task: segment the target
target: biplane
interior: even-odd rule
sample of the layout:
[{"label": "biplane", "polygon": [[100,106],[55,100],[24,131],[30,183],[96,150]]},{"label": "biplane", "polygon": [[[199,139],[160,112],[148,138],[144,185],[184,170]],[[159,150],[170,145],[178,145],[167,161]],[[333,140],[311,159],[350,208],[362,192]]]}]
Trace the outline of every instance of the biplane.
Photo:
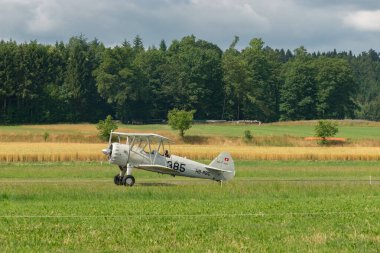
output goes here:
[{"label": "biplane", "polygon": [[[208,179],[220,182],[229,180],[233,178],[235,174],[234,163],[231,155],[227,152],[222,152],[208,165],[204,164],[182,157],[170,154],[170,145],[171,141],[167,138],[156,134],[136,133],[129,133],[115,132],[111,131],[110,135],[108,148],[101,150],[107,156],[110,163],[118,165],[120,172],[114,178],[114,183],[117,185],[134,186],[135,180],[132,174],[134,169],[139,169],[174,176],[182,176],[196,178]],[[118,141],[113,141],[115,139]]]}]

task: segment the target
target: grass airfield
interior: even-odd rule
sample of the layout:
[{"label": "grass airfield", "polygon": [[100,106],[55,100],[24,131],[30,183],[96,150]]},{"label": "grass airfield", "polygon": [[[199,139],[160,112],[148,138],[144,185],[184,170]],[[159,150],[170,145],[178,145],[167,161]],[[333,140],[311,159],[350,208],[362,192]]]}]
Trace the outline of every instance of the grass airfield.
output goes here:
[{"label": "grass airfield", "polygon": [[136,185],[131,188],[113,185],[112,178],[117,172],[117,167],[101,162],[29,163],[0,163],[0,252],[109,252],[113,251],[132,252],[329,252],[378,252],[380,248],[380,161],[235,161],[237,172],[235,179],[222,185],[212,181],[162,175],[135,170]]},{"label": "grass airfield", "polygon": [[[212,181],[169,176],[138,170],[133,171],[137,183],[131,188],[113,185],[113,177],[118,171],[117,166],[109,165],[100,150],[108,145],[97,139],[95,124],[75,124],[0,126],[0,252],[247,252],[380,252],[380,123],[361,121],[339,121],[339,137],[347,138],[347,144],[320,147],[315,143],[305,142],[303,137],[313,136],[314,121],[255,125],[197,124],[187,132],[189,139],[178,142],[177,134],[165,125],[144,125],[140,126],[120,125],[120,131],[137,132],[153,132],[173,138],[177,144],[172,146],[172,153],[181,155],[207,163],[222,150],[230,151],[235,159],[236,176],[233,180],[222,185]],[[249,144],[242,142],[243,131],[250,129],[255,139]]]}]

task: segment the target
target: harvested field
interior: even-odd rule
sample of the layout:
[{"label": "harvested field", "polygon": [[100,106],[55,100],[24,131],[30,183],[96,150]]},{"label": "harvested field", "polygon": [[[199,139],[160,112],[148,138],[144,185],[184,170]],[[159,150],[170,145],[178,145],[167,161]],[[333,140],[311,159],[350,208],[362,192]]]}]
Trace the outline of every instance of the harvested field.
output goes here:
[{"label": "harvested field", "polygon": [[[171,153],[176,155],[185,156],[191,159],[206,159],[210,160],[217,156],[221,151],[229,151],[235,160],[362,160],[367,161],[376,160],[380,160],[380,147],[261,147],[245,146],[213,145],[171,145]],[[45,161],[51,162],[60,161],[106,161],[106,157],[100,151],[108,145],[106,143],[100,144],[66,143],[34,143],[14,142],[8,143],[0,142],[0,162],[31,162],[36,161],[40,162]]]}]

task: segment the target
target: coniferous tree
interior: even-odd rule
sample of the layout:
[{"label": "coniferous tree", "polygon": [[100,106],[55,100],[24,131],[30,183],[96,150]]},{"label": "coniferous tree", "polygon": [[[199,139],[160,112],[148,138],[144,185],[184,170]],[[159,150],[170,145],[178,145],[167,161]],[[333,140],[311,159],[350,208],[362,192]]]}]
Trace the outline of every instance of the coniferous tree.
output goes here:
[{"label": "coniferous tree", "polygon": [[7,42],[1,41],[0,44],[0,113],[0,123],[10,123],[15,122],[16,106],[16,91],[17,85],[19,81],[20,76],[19,65],[19,47],[16,42],[12,41]]}]

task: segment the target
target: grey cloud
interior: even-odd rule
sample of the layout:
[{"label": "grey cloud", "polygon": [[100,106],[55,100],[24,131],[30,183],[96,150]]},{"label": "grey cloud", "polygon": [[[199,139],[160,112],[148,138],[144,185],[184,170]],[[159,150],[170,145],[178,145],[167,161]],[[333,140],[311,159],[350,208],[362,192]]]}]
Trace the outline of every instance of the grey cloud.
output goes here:
[{"label": "grey cloud", "polygon": [[83,33],[87,37],[91,39],[96,37],[107,45],[121,44],[124,39],[132,40],[135,35],[139,34],[143,39],[146,46],[157,45],[162,38],[169,42],[174,39],[179,39],[186,35],[193,34],[199,38],[215,43],[224,49],[229,45],[235,35],[241,36],[240,46],[244,48],[253,37],[261,37],[270,47],[290,49],[303,45],[310,51],[343,50],[351,50],[359,52],[373,48],[379,51],[380,39],[374,31],[361,31],[344,21],[346,16],[356,11],[380,9],[380,2],[367,0],[363,1],[332,1],[322,0],[312,1],[290,0],[272,0],[268,1],[250,0],[160,0],[153,1],[147,0],[111,0],[107,1],[99,0],[68,0],[64,1],[52,0],[0,0],[0,38],[5,39],[13,38],[20,41],[24,41],[36,39],[44,43],[53,43],[58,40],[67,41],[71,36]]},{"label": "grey cloud", "polygon": [[380,2],[377,0],[359,0],[361,1],[355,0],[296,0],[297,5],[302,5],[308,7],[321,8],[326,9],[332,6],[335,7],[348,8],[363,9],[368,10],[375,9],[380,7]]}]

